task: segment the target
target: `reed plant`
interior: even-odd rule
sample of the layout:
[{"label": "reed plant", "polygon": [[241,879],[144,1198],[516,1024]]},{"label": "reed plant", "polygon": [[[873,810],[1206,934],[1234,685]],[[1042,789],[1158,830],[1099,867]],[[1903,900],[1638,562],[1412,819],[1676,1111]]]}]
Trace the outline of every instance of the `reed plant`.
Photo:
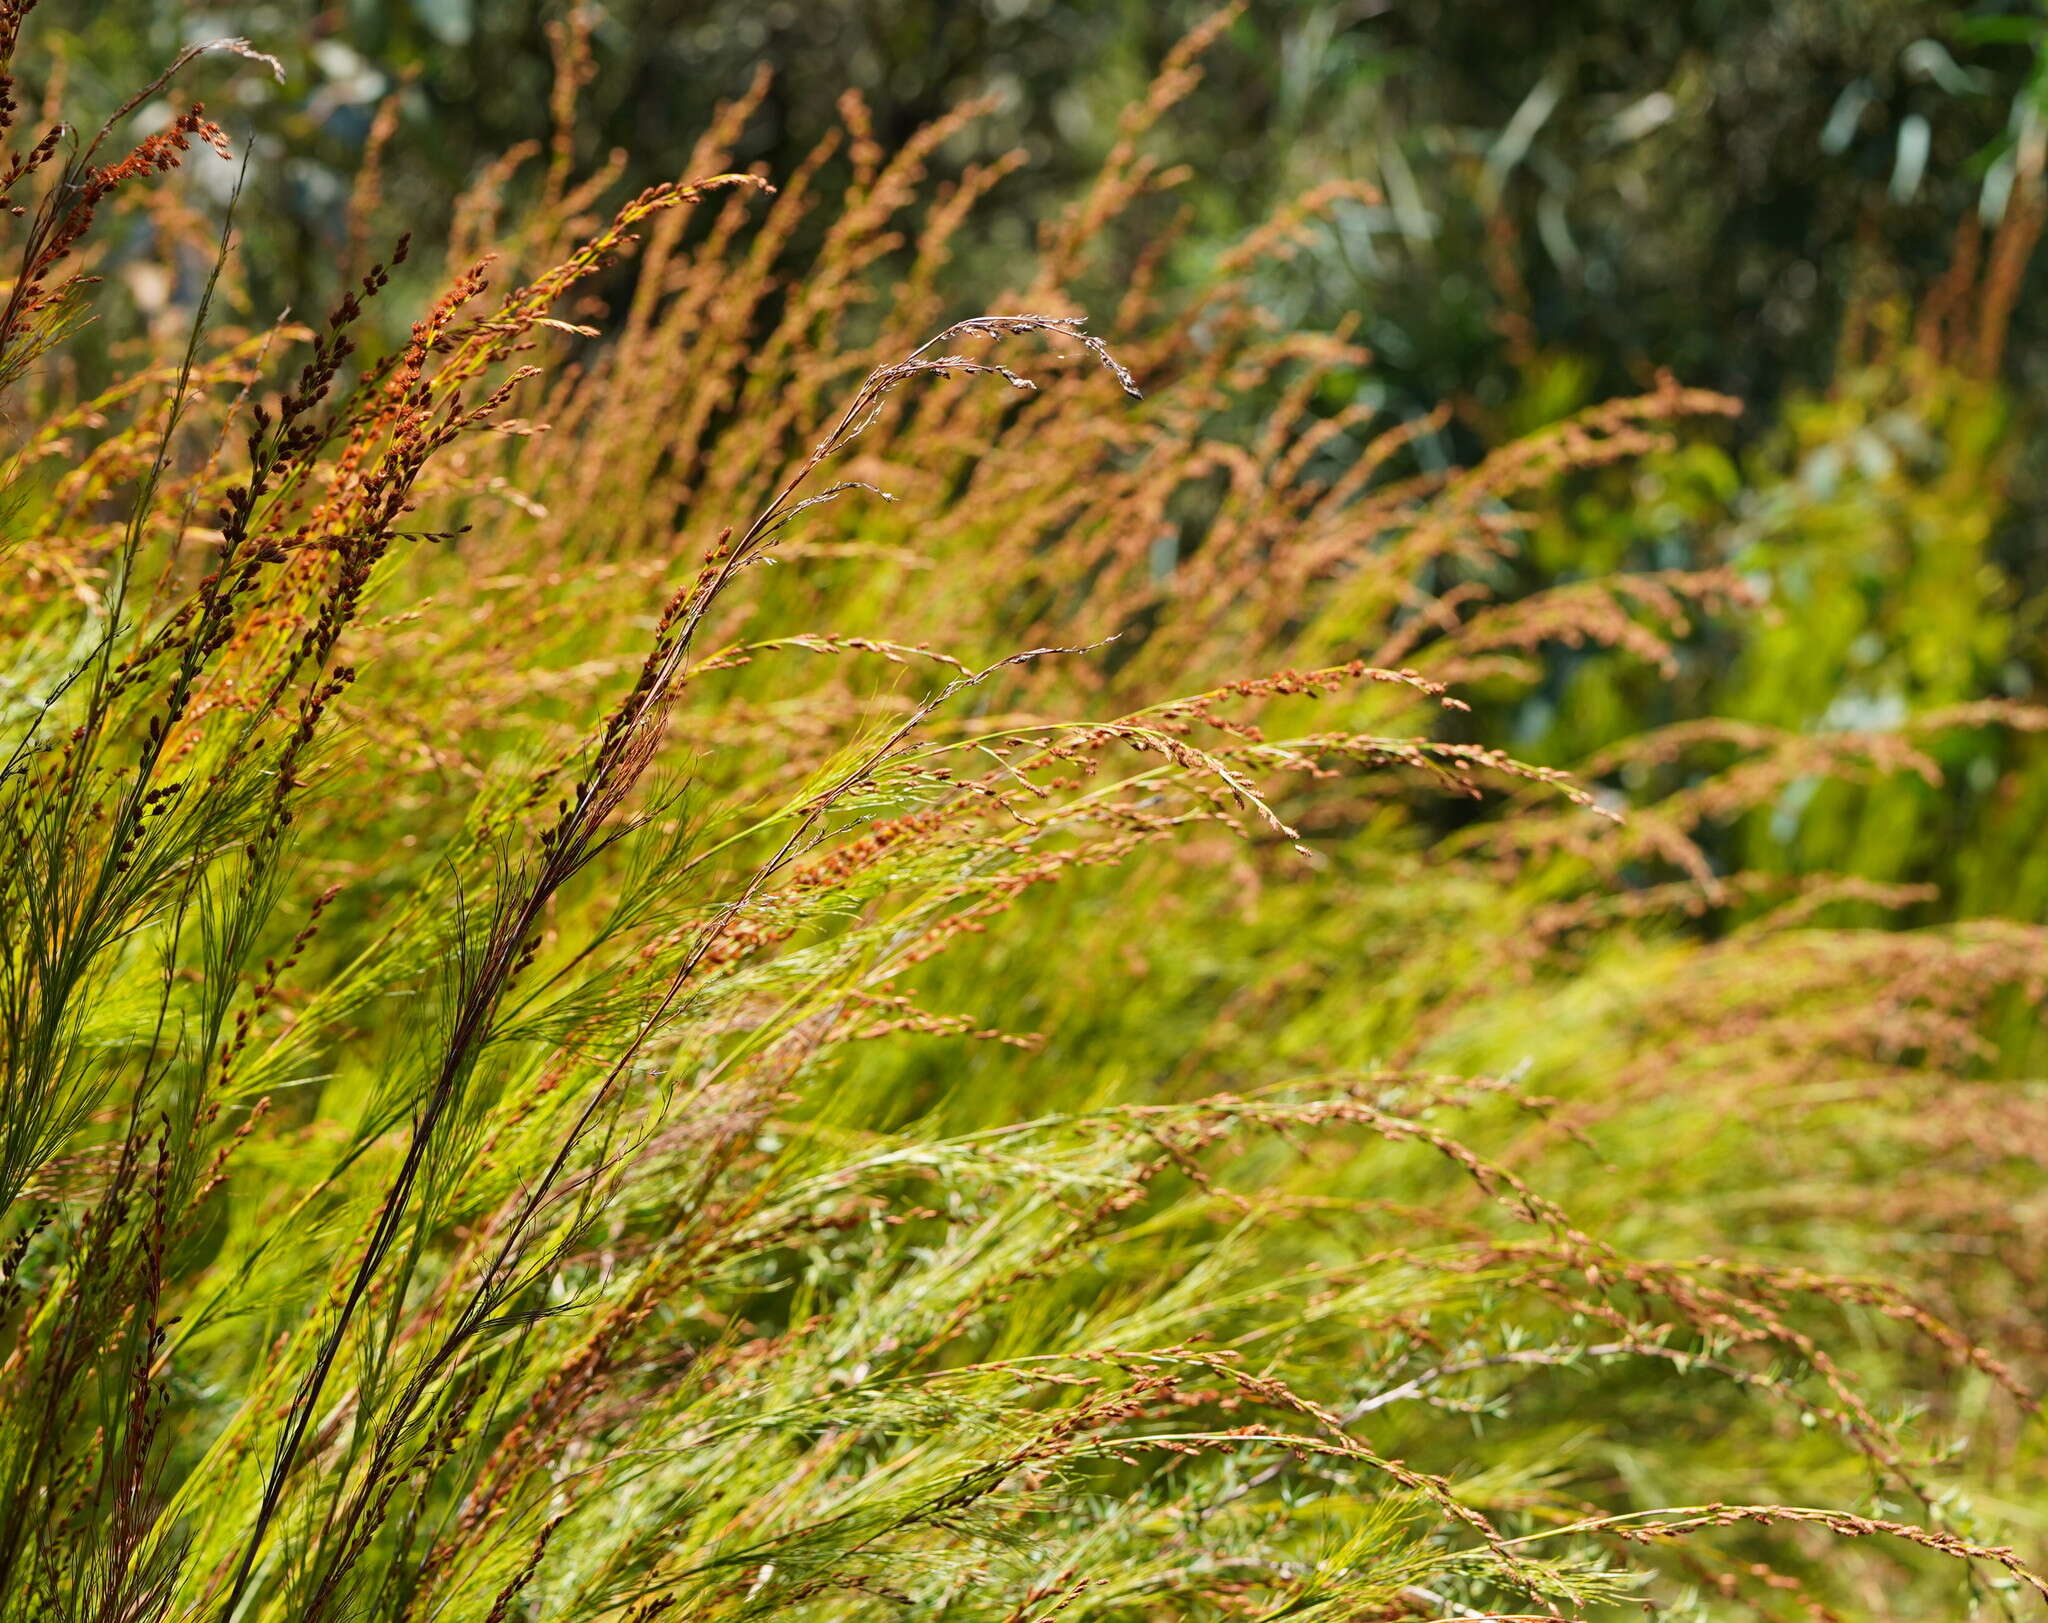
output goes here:
[{"label": "reed plant", "polygon": [[[1915,933],[1827,926],[1830,909],[1902,899],[1856,878],[1724,871],[1706,836],[1801,778],[1929,772],[1929,730],[2033,719],[2022,707],[1825,735],[1703,717],[1632,737],[1570,775],[1483,743],[1470,704],[1542,682],[1550,650],[1593,646],[1669,674],[1750,595],[1731,570],[1631,572],[1515,591],[1521,539],[1587,481],[1707,432],[1737,404],[1663,379],[1445,471],[1416,454],[1438,425],[1329,404],[1331,382],[1371,364],[1345,335],[1285,330],[1262,300],[1301,237],[1360,187],[1324,187],[1223,256],[1192,291],[1098,259],[1110,222],[1178,184],[1154,133],[1196,85],[1215,22],[1171,54],[1102,173],[979,316],[950,304],[949,249],[1016,156],[946,169],[971,107],[886,153],[857,99],[810,164],[774,180],[730,167],[758,81],[665,184],[617,203],[573,162],[578,37],[565,28],[559,140],[481,178],[446,249],[401,241],[318,321],[247,322],[225,236],[182,339],[105,344],[109,376],[63,358],[117,287],[108,214],[224,136],[196,106],[124,148],[125,108],[91,141],[28,114],[15,52],[31,0],[0,0],[14,261],[0,337],[8,425],[0,808],[0,1614],[11,1620],[1078,1619],[2028,1615],[2048,1593],[2021,1540],[2040,1483],[2038,1209],[1985,1022],[2040,981],[2041,932],[2003,920]],[[430,261],[448,269],[406,337],[384,349],[377,314]],[[166,254],[191,223],[153,204]]]}]

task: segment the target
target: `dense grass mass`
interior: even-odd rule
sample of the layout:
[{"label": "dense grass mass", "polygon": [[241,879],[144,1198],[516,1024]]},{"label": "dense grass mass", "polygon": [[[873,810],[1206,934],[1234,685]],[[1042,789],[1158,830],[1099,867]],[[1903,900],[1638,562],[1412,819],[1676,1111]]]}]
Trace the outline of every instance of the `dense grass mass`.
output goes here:
[{"label": "dense grass mass", "polygon": [[[948,121],[885,153],[857,99],[815,165],[773,180],[728,169],[746,98],[705,134],[677,181],[621,201],[573,165],[574,31],[553,152],[514,154],[459,202],[455,244],[399,243],[329,315],[246,323],[233,244],[162,177],[233,149],[197,107],[136,140],[124,109],[97,139],[54,134],[20,0],[0,0],[11,268],[0,327],[7,563],[0,612],[0,1617],[26,1620],[1081,1619],[2026,1617],[2042,1611],[2044,1123],[2036,1017],[2048,942],[2031,917],[2043,713],[1991,685],[2025,613],[1975,586],[2001,485],[1996,348],[2041,211],[2032,187],[1920,316],[1876,303],[1837,396],[1800,404],[1740,466],[1716,437],[1739,403],[1661,377],[1637,395],[1527,424],[1466,469],[1419,454],[1440,420],[1390,421],[1336,387],[1372,364],[1345,334],[1287,330],[1264,312],[1295,244],[1366,187],[1326,186],[1223,255],[1193,290],[1097,262],[1106,223],[1179,181],[1155,155],[1215,28],[1170,56],[1093,189],[1045,226],[1035,260],[963,318],[945,266],[1008,162],[947,170]],[[131,323],[114,275],[121,211],[192,284],[186,325]],[[1740,547],[1658,550],[1744,490]],[[1842,713],[1848,668],[1904,673],[1895,712]],[[382,312],[447,266],[395,347]],[[1948,790],[1958,758],[2002,767]]]}]

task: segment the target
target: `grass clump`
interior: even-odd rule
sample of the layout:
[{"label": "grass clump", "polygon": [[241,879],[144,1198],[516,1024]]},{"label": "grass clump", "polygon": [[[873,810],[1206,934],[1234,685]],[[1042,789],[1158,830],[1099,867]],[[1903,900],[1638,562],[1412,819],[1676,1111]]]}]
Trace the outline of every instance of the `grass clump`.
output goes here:
[{"label": "grass clump", "polygon": [[[1367,360],[1341,336],[1274,330],[1256,288],[1342,190],[1309,196],[1177,298],[1133,274],[1100,338],[1076,301],[1105,219],[1174,182],[1144,141],[1196,79],[1204,33],[1173,55],[1103,174],[993,314],[954,319],[940,288],[949,242],[1008,159],[928,187],[949,122],[886,156],[861,113],[781,190],[726,166],[745,100],[702,140],[686,174],[609,210],[558,161],[531,208],[498,225],[510,164],[471,195],[447,285],[388,352],[364,336],[422,254],[403,241],[317,324],[242,327],[225,249],[182,354],[144,346],[101,382],[53,363],[105,285],[85,279],[103,206],[219,135],[197,108],[112,162],[9,115],[19,256],[0,344],[11,411],[0,842],[0,1598],[19,1619],[1387,1617],[1868,1615],[1936,1596],[2017,1614],[2048,1587],[1958,1490],[2029,1469],[2030,1345],[1988,1351],[1927,1295],[2002,1325],[2026,1313],[2027,1281],[1886,1252],[1915,1214],[1859,1211],[1907,1099],[1981,1063],[1981,1023],[2042,967],[2039,933],[2012,924],[1900,935],[1816,928],[1823,908],[1893,899],[1879,886],[1719,873],[1702,834],[1800,777],[1918,769],[1909,734],[1821,738],[1706,722],[1636,737],[1576,778],[1484,743],[1461,697],[1528,687],[1561,643],[1675,668],[1700,616],[1738,612],[1744,585],[1722,570],[1619,574],[1517,595],[1504,561],[1569,483],[1654,456],[1734,403],[1662,381],[1442,472],[1413,460],[1420,426],[1318,408],[1320,383]],[[841,143],[852,181],[831,213],[811,188]],[[1673,789],[1655,769],[1691,749],[1722,755]],[[1710,911],[1730,932],[1703,944],[1670,922]]]}]

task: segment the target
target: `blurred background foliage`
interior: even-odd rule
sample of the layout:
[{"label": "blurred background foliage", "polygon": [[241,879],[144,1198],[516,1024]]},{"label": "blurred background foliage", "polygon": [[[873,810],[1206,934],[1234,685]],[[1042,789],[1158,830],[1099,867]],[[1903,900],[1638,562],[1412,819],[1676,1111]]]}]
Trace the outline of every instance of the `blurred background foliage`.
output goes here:
[{"label": "blurred background foliage", "polygon": [[[1673,682],[1600,650],[1551,649],[1544,685],[1472,723],[1479,736],[1566,765],[1657,722],[1713,714],[1801,732],[1885,725],[1966,702],[2038,698],[2048,680],[2043,416],[2033,406],[2048,378],[2048,324],[2032,242],[2039,225],[2048,21],[2021,0],[1958,6],[1927,0],[1571,0],[1253,0],[1203,62],[1207,83],[1148,143],[1189,175],[1171,193],[1140,198],[1093,248],[1099,319],[1148,250],[1185,286],[1210,276],[1225,249],[1287,197],[1330,181],[1369,181],[1380,200],[1338,202],[1262,293],[1280,323],[1349,327],[1374,359],[1321,385],[1320,410],[1371,402],[1411,419],[1449,402],[1448,421],[1417,444],[1424,461],[1461,460],[1665,370],[1742,398],[1748,410],[1726,433],[1639,468],[1591,478],[1516,564],[1533,588],[1625,568],[1739,568],[1766,612],[1698,632]],[[736,151],[776,180],[796,174],[855,89],[888,151],[966,97],[989,102],[932,160],[944,172],[1021,149],[949,274],[962,312],[1014,286],[1040,226],[1096,171],[1158,60],[1210,8],[1204,0],[611,0],[574,11],[555,0],[358,0],[315,8],[108,0],[44,22],[78,106],[115,105],[144,71],[197,39],[240,33],[284,59],[283,87],[231,57],[198,64],[186,83],[252,141],[243,263],[252,315],[324,297],[342,271],[401,228],[440,241],[466,187],[522,142],[549,153],[560,58],[580,56],[574,173],[620,163],[619,186],[647,184],[682,169],[697,133],[766,66],[773,73]],[[1924,916],[1997,910],[2048,918],[2048,856],[2034,836],[2048,807],[2048,763],[2030,735],[1992,719],[1933,739],[1942,777],[1796,784],[1723,841],[1727,864],[1932,883]],[[511,183],[509,217],[550,167],[534,161]],[[851,160],[833,151],[816,184],[829,189]],[[137,289],[172,311],[193,289]],[[376,219],[351,218],[350,195],[375,197]]]},{"label": "blurred background foliage", "polygon": [[[1948,266],[1960,222],[1975,210],[1995,217],[2011,193],[2020,147],[2039,126],[2035,10],[2020,3],[1961,8],[1928,0],[1701,0],[1656,7],[1601,0],[1535,7],[1498,0],[1255,0],[1207,59],[1203,101],[1172,124],[1165,155],[1192,167],[1190,260],[1265,217],[1276,199],[1337,175],[1377,180],[1386,203],[1344,211],[1284,295],[1357,315],[1376,354],[1375,381],[1426,404],[1463,395],[1494,411],[1547,408],[1644,382],[1657,365],[1760,404],[1831,377],[1844,312],[1874,278],[1920,286]],[[1024,148],[1031,162],[997,194],[1012,249],[1098,165],[1159,59],[1213,7],[1204,0],[1144,4],[1062,0],[613,0],[588,8],[591,56],[579,120],[584,161],[625,152],[629,184],[667,178],[712,116],[765,63],[775,76],[739,152],[785,178],[833,123],[843,90],[864,94],[885,150],[970,95],[996,103],[953,147],[954,157]],[[397,94],[386,195],[393,215],[433,240],[458,194],[485,164],[521,141],[550,139],[550,23],[568,12],[561,0],[364,0],[318,7],[107,0],[58,23],[84,99],[115,104],[143,69],[198,38],[241,33],[288,63],[285,88],[219,64],[238,125],[262,134],[251,219],[296,230],[295,253],[251,255],[296,290],[348,245],[344,205],[382,101]],[[2022,299],[2012,340],[2017,375],[2040,380],[2044,320]],[[1526,365],[1533,352],[1550,359],[1532,399]]]}]

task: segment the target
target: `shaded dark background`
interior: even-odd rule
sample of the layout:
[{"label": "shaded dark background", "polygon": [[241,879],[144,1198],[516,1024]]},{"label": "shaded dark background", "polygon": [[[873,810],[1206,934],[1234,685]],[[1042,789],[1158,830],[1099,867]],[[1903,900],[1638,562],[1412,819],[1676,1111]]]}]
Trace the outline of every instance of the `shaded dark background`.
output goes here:
[{"label": "shaded dark background", "polygon": [[[1573,357],[1587,395],[1640,384],[1655,364],[1757,401],[1828,375],[1845,300],[1870,275],[1925,282],[1946,265],[1962,218],[1998,200],[2000,172],[2041,95],[2034,74],[2041,13],[2018,4],[1959,7],[1922,0],[1592,0],[1534,5],[1493,0],[1255,0],[1206,59],[1206,85],[1171,118],[1161,145],[1194,167],[1195,232],[1182,269],[1198,272],[1201,246],[1231,239],[1287,192],[1336,175],[1378,180],[1391,206],[1344,216],[1288,291],[1314,317],[1355,311],[1392,387],[1421,400],[1507,397],[1504,318],[1536,348]],[[1029,244],[1032,225],[1092,173],[1162,55],[1210,6],[1197,0],[1127,3],[1015,0],[609,0],[591,8],[595,72],[584,93],[583,160],[623,147],[638,183],[672,174],[718,102],[741,91],[760,62],[777,76],[741,154],[785,174],[833,121],[839,92],[858,87],[890,145],[970,93],[1000,98],[957,155],[1026,146],[1033,162],[1002,188],[960,276],[969,286]],[[66,58],[79,109],[112,105],[144,73],[192,39],[239,32],[289,63],[284,88],[225,58],[190,70],[190,86],[260,139],[250,219],[270,236],[253,260],[264,295],[302,299],[337,262],[344,200],[378,101],[397,88],[401,117],[386,164],[390,215],[432,240],[461,186],[514,141],[548,135],[548,20],[567,11],[557,0],[367,0],[319,6],[46,3],[30,26]],[[2011,353],[2024,383],[2041,377],[2043,319],[2023,298]],[[1488,222],[1506,238],[1520,290],[1489,269]]]}]

